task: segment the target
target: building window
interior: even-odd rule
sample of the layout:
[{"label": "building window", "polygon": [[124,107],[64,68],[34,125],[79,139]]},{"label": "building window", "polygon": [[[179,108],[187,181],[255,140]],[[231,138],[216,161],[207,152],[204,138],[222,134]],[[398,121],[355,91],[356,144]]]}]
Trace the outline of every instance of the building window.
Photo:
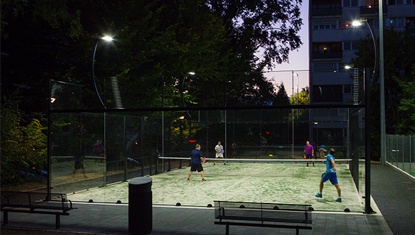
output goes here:
[{"label": "building window", "polygon": [[357,50],[358,48],[357,49],[358,43],[358,41],[347,41],[343,42],[343,50]]},{"label": "building window", "polygon": [[351,94],[352,92],[352,85],[345,85],[344,84],[343,89],[344,94]]},{"label": "building window", "polygon": [[336,21],[317,21],[313,23],[313,29],[316,30],[325,30],[336,29]]},{"label": "building window", "polygon": [[388,21],[388,26],[393,27],[403,27],[404,25],[404,18],[389,18]]},{"label": "building window", "polygon": [[415,27],[415,17],[410,17],[406,18],[406,27],[411,28]]},{"label": "building window", "polygon": [[365,0],[367,1],[362,1],[362,3],[361,3],[363,7],[369,8],[373,8],[378,7],[378,0]]},{"label": "building window", "polygon": [[323,53],[336,52],[340,52],[341,50],[341,43],[314,43],[313,46],[313,52]]},{"label": "building window", "polygon": [[317,72],[332,72],[337,70],[337,63],[315,63],[314,66],[314,71]]},{"label": "building window", "polygon": [[353,7],[358,6],[358,0],[343,0],[343,7]]},{"label": "building window", "polygon": [[341,7],[341,0],[314,0],[316,1],[312,1],[312,8],[315,9],[340,9]]},{"label": "building window", "polygon": [[352,26],[351,22],[349,21],[345,22],[339,22],[339,29],[345,29],[353,27]]},{"label": "building window", "polygon": [[313,88],[313,101],[316,102],[343,102],[343,86],[341,85],[314,85]]}]

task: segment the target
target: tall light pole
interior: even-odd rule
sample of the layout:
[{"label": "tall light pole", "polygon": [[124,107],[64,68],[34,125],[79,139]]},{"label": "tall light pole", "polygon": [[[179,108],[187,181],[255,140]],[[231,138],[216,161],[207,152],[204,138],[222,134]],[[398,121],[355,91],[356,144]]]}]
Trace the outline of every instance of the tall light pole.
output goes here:
[{"label": "tall light pole", "polygon": [[384,81],[384,51],[383,46],[384,48],[383,33],[383,1],[379,0],[379,47],[380,53],[379,58],[379,62],[380,90],[380,103],[381,109],[380,113],[381,137],[381,164],[384,165],[386,164],[386,138],[385,115],[385,97],[384,90],[385,92]]},{"label": "tall light pole", "polygon": [[105,40],[103,41],[109,42],[113,41],[113,37],[109,36],[105,36],[103,37],[102,37],[96,42],[93,54],[92,68],[92,72],[93,80],[96,92],[99,99],[105,110],[106,108],[106,107],[104,103],[101,98],[101,97],[97,88],[95,77],[94,67],[95,61],[95,57],[98,45],[100,40]]},{"label": "tall light pole", "polygon": [[[371,34],[374,46],[375,55],[375,59],[373,73],[372,77],[367,75],[366,71],[364,71],[365,77],[364,75],[365,81],[365,138],[366,142],[365,153],[365,171],[366,175],[365,180],[365,213],[370,214],[374,212],[370,205],[371,191],[371,171],[370,140],[370,130],[369,126],[370,118],[370,89],[371,83],[368,78],[376,79],[377,57],[378,53],[377,52],[377,46],[373,29],[367,20],[364,20],[368,26]],[[361,25],[359,20],[352,23],[353,26],[357,26]]]}]

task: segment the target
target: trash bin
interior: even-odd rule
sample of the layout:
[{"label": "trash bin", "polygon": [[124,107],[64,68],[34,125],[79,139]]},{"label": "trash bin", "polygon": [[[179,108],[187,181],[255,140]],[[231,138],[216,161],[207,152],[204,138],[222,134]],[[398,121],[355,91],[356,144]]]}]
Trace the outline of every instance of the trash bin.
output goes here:
[{"label": "trash bin", "polygon": [[129,180],[129,234],[148,234],[152,232],[152,193],[151,188],[152,182],[152,178],[148,177],[137,177]]}]

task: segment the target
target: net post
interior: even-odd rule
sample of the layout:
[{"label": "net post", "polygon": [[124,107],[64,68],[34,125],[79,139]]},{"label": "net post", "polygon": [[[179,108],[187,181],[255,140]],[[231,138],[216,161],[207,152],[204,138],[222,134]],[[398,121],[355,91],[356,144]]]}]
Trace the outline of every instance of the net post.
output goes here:
[{"label": "net post", "polygon": [[144,176],[144,159],[141,155],[140,157],[141,163],[141,176]]},{"label": "net post", "polygon": [[149,167],[149,174],[151,177],[152,173],[152,160],[151,156],[148,156],[147,159],[148,159]]}]

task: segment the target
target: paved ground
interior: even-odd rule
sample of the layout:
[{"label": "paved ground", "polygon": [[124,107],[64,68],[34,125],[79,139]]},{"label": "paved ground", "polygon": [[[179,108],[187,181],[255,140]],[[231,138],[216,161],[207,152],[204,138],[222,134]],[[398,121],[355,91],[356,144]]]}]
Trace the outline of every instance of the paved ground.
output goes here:
[{"label": "paved ground", "polygon": [[[59,231],[64,232],[74,232],[96,234],[128,234],[128,205],[124,204],[120,205],[114,204],[74,204],[79,209],[71,211],[70,216],[61,216],[61,227]],[[205,207],[180,207],[153,205],[153,220],[152,235],[177,234],[225,234],[225,226],[218,225],[214,225],[214,209]],[[302,231],[301,234],[392,234],[383,217],[378,213],[374,215],[367,215],[360,213],[337,213],[317,212],[313,214],[313,231]],[[8,228],[22,228],[46,231],[56,231],[54,228],[54,216],[48,215],[14,214],[10,213]],[[268,228],[240,227],[230,226],[230,234],[294,234],[296,230]]]},{"label": "paved ground", "polygon": [[[414,210],[414,190],[415,180],[403,174],[388,166],[372,165],[372,193],[376,203],[372,202],[372,208],[378,213],[372,214],[318,211],[313,212],[313,230],[299,232],[303,234],[402,234],[411,234],[415,231]],[[61,226],[59,230],[54,229],[54,215],[9,214],[9,223],[6,228],[2,227],[2,234],[19,234],[13,232],[20,231],[25,233],[30,229],[30,234],[40,234],[48,235],[57,232],[65,232],[60,234],[80,233],[87,234],[128,234],[128,204],[104,204],[90,203],[82,204],[78,203],[74,205],[79,208],[70,212],[70,216],[61,216]],[[179,234],[225,234],[225,226],[214,225],[214,209],[205,207],[184,207],[153,205],[152,235]],[[241,227],[230,226],[230,234],[295,234],[295,230],[268,228]],[[376,207],[378,203],[380,210]]]},{"label": "paved ground", "polygon": [[395,235],[415,234],[415,178],[407,175],[394,168],[393,166],[382,166],[378,164],[372,164],[372,195],[387,222]]}]

